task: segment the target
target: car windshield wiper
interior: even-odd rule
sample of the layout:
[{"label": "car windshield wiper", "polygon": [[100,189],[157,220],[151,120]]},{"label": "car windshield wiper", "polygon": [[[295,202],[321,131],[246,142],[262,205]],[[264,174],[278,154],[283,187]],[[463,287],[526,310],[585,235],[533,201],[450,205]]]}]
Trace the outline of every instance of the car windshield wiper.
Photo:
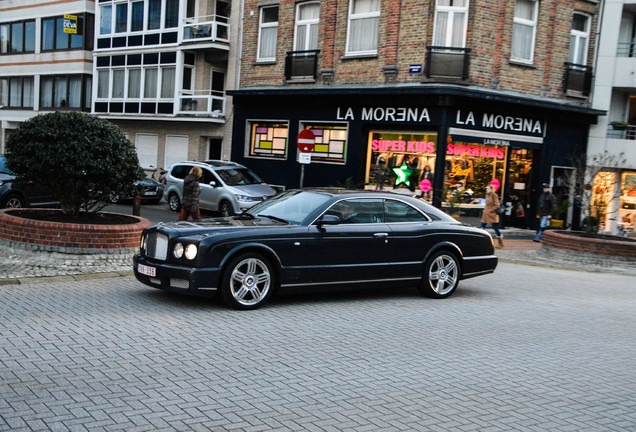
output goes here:
[{"label": "car windshield wiper", "polygon": [[235,216],[236,219],[250,219],[250,220],[255,218],[255,216],[251,214],[246,212],[243,212]]},{"label": "car windshield wiper", "polygon": [[280,218],[276,216],[263,214],[259,214],[256,216],[260,217],[264,217],[267,218],[280,222],[288,224],[289,223],[287,220]]}]

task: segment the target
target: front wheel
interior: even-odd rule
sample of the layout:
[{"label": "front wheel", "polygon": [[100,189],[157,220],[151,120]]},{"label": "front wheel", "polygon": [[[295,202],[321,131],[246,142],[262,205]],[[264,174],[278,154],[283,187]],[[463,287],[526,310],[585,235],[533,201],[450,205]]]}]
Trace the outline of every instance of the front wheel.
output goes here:
[{"label": "front wheel", "polygon": [[171,193],[168,197],[168,202],[170,210],[174,211],[175,212],[179,211],[181,206],[180,200],[177,194],[175,193]]},{"label": "front wheel", "polygon": [[228,201],[222,201],[219,206],[219,210],[222,217],[228,217],[233,215],[234,214],[232,206]]},{"label": "front wheel", "polygon": [[25,202],[23,198],[22,200],[22,197],[15,193],[10,193],[5,199],[2,204],[2,208],[24,208],[25,206]]},{"label": "front wheel", "polygon": [[448,297],[453,294],[459,284],[460,272],[458,260],[454,254],[447,251],[441,251],[434,254],[426,263],[424,277],[418,288],[422,294],[428,297],[440,299]]},{"label": "front wheel", "polygon": [[270,296],[274,286],[274,272],[272,267],[268,260],[259,254],[255,253],[247,253],[234,258],[228,265],[224,274],[221,285],[221,294],[223,302],[228,306],[233,308],[242,310],[253,309],[260,307],[267,301]]}]

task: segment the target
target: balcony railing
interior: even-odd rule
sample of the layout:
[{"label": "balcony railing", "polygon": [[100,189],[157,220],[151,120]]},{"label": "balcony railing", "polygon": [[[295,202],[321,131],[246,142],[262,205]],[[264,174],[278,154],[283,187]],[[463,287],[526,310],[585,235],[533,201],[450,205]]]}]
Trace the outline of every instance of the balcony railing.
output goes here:
[{"label": "balcony railing", "polygon": [[636,42],[625,42],[621,43],[617,43],[617,57],[636,57]]},{"label": "balcony railing", "polygon": [[564,82],[564,91],[567,93],[575,93],[586,97],[590,94],[592,79],[592,67],[583,65],[566,62],[565,64],[566,68]]},{"label": "balcony railing", "polygon": [[427,46],[426,59],[424,74],[427,79],[448,79],[465,81],[469,79],[470,63],[470,48],[461,48],[437,46]]},{"label": "balcony railing", "polygon": [[287,81],[315,81],[317,74],[317,67],[319,50],[308,50],[304,51],[288,51],[286,56],[285,69],[285,77]]},{"label": "balcony railing", "polygon": [[179,106],[178,113],[182,115],[204,115],[214,117],[219,117],[224,116],[225,110],[225,96],[212,95],[210,91],[201,90],[203,91],[196,91],[180,92],[179,97]]},{"label": "balcony railing", "polygon": [[227,17],[216,15],[210,15],[208,16],[203,16],[190,18],[186,18],[183,23],[183,42],[195,42],[207,41],[229,43],[229,39],[230,29]]},{"label": "balcony railing", "polygon": [[609,125],[607,133],[607,138],[621,139],[628,140],[636,140],[636,125]]}]

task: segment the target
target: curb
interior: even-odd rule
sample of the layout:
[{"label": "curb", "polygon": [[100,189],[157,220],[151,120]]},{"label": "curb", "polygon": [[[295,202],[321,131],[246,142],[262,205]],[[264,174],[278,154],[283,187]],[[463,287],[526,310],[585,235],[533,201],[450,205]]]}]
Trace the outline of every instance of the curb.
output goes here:
[{"label": "curb", "polygon": [[133,276],[134,274],[133,270],[127,270],[123,271],[116,271],[88,274],[62,275],[50,276],[32,277],[10,278],[0,279],[0,286],[7,285],[18,285],[39,283],[52,282],[75,281],[109,278]]}]

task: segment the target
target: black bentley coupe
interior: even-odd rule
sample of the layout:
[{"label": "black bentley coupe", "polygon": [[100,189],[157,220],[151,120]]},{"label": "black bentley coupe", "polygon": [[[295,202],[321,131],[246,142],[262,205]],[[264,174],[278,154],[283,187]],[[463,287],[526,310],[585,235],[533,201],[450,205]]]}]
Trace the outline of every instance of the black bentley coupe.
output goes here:
[{"label": "black bentley coupe", "polygon": [[435,298],[446,298],[455,291],[460,280],[493,272],[497,265],[492,238],[486,231],[462,224],[439,210],[418,199],[393,193],[331,188],[318,188],[288,191],[267,200],[236,216],[206,219],[198,222],[181,222],[161,223],[145,229],[141,236],[140,253],[134,256],[134,274],[139,281],[149,286],[178,293],[198,295],[220,295],[225,304],[236,309],[251,309],[261,307],[276,290],[304,290],[326,287],[390,287],[417,286],[424,295]]}]

